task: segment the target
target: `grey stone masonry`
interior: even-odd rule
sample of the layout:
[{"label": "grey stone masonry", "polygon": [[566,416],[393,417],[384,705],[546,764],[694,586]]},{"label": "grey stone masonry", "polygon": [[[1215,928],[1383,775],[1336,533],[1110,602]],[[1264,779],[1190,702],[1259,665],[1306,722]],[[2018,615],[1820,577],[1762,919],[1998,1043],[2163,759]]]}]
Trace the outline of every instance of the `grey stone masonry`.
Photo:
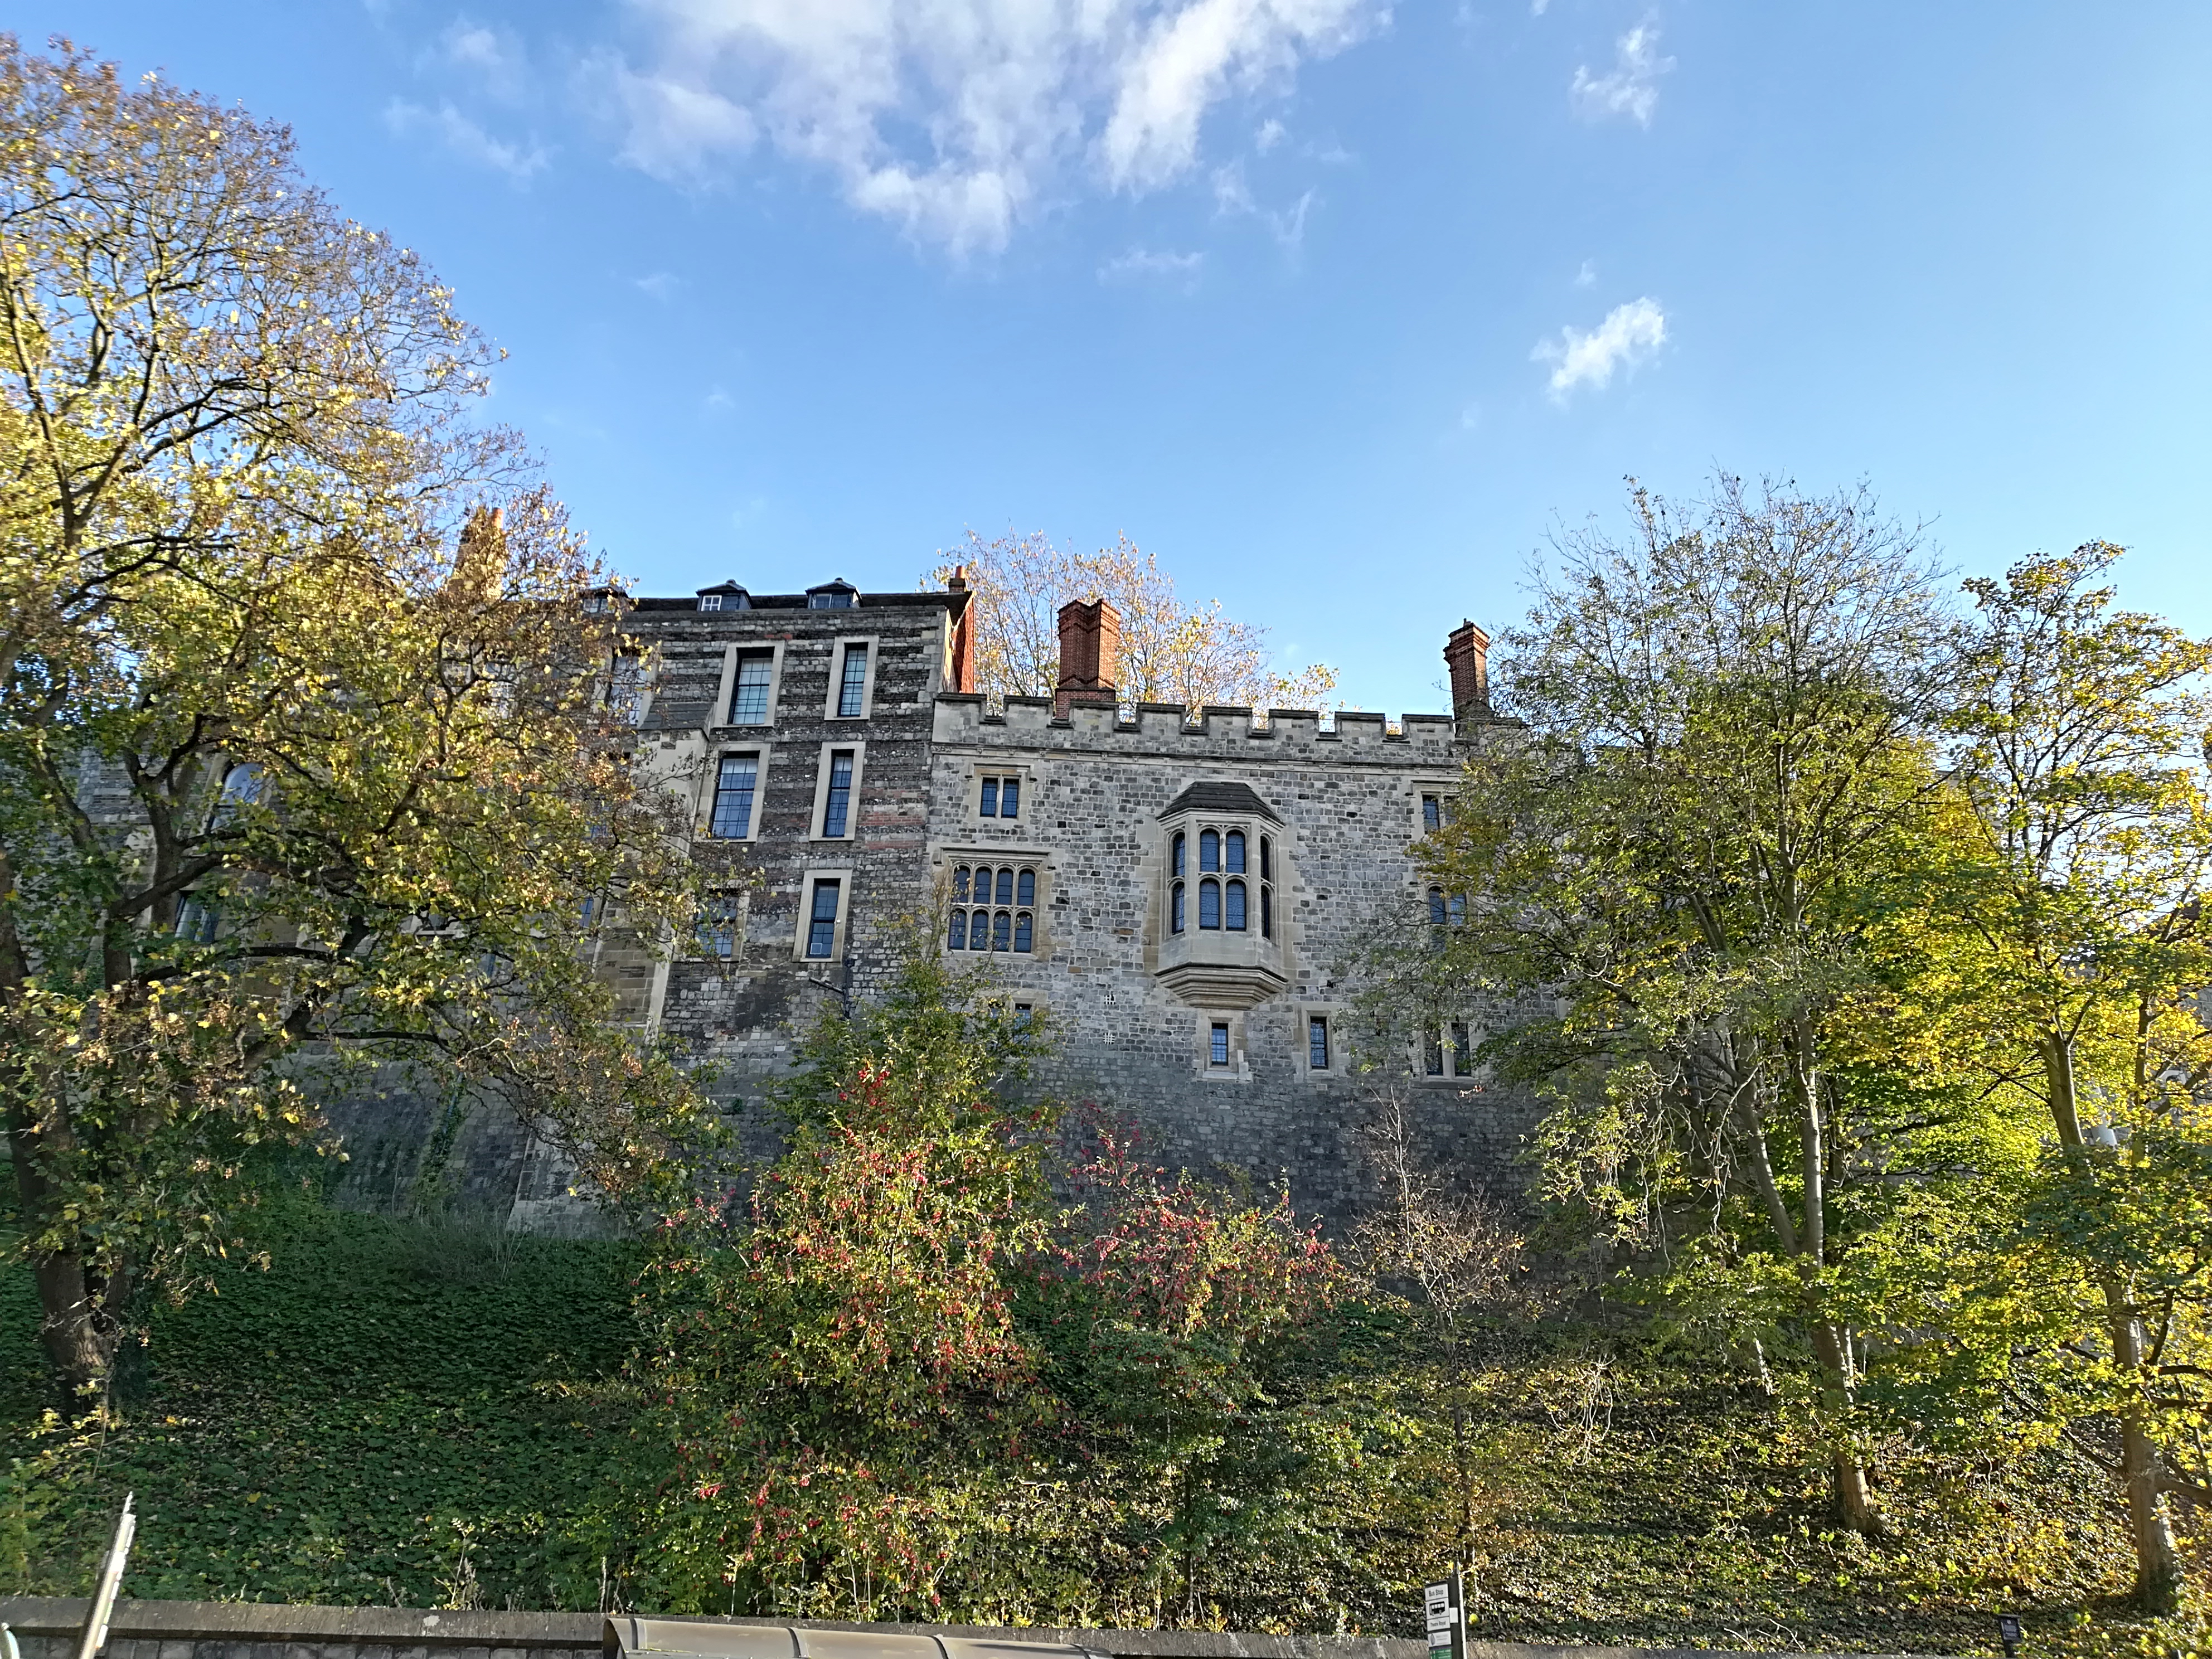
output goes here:
[{"label": "grey stone masonry", "polygon": [[[1408,714],[1394,732],[1381,714],[1341,712],[1328,731],[1312,713],[1274,710],[1260,724],[1247,709],[1140,706],[1132,720],[1107,707],[1073,706],[1059,720],[1043,699],[1010,698],[995,716],[980,696],[949,693],[936,699],[929,816],[930,876],[951,909],[979,870],[1035,870],[1038,898],[1029,951],[991,949],[983,957],[1010,1000],[1043,1010],[1060,1053],[1045,1086],[1136,1121],[1162,1161],[1209,1174],[1236,1170],[1267,1184],[1284,1178],[1300,1212],[1340,1217],[1358,1208],[1368,1185],[1359,1156],[1363,1089],[1344,1067],[1349,997],[1340,968],[1358,933],[1386,910],[1420,900],[1415,847],[1424,832],[1423,797],[1448,797],[1466,753],[1450,716]],[[1427,1148],[1504,1193],[1518,1188],[1516,1160],[1528,1103],[1470,1076],[1429,1076],[1408,1056]],[[1022,779],[1021,812],[1012,820],[981,814],[983,780]]]}]

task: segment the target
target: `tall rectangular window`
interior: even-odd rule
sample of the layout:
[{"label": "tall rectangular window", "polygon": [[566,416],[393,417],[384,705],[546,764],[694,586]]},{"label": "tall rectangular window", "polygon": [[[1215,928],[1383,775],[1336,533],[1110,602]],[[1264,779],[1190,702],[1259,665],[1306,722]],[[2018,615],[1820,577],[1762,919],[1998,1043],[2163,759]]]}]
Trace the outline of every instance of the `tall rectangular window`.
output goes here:
[{"label": "tall rectangular window", "polygon": [[806,950],[807,957],[826,959],[833,955],[842,883],[836,879],[821,879],[815,882],[809,915]]},{"label": "tall rectangular window", "polygon": [[1329,1036],[1328,1021],[1325,1017],[1315,1016],[1309,1018],[1309,1067],[1315,1071],[1327,1071],[1330,1065]]},{"label": "tall rectangular window", "polygon": [[720,763],[709,832],[717,838],[742,839],[750,836],[758,775],[758,757],[752,755],[724,756]]},{"label": "tall rectangular window", "polygon": [[1230,1027],[1225,1022],[1212,1022],[1210,1026],[1209,1041],[1209,1066],[1225,1068],[1230,1064]]},{"label": "tall rectangular window", "polygon": [[988,818],[998,815],[999,780],[994,777],[986,777],[981,780],[980,816]]},{"label": "tall rectangular window", "polygon": [[847,835],[850,812],[854,757],[854,750],[832,751],[821,835],[825,838],[842,838]]},{"label": "tall rectangular window", "polygon": [[645,665],[638,656],[627,653],[617,654],[611,671],[606,705],[617,722],[632,726],[641,723],[646,706]]},{"label": "tall rectangular window", "polygon": [[841,718],[858,717],[863,714],[868,664],[868,647],[865,644],[855,643],[846,646],[837,702],[837,715]]},{"label": "tall rectangular window", "polygon": [[1455,1078],[1467,1078],[1474,1076],[1474,1066],[1470,1028],[1466,1023],[1455,1023],[1450,1027],[1452,1048],[1451,1072]]},{"label": "tall rectangular window", "polygon": [[708,895],[703,899],[697,931],[701,954],[726,960],[735,956],[741,898],[736,894],[720,893]]},{"label": "tall rectangular window", "polygon": [[765,724],[768,720],[769,700],[774,661],[772,652],[755,652],[740,654],[729,717],[731,725]]},{"label": "tall rectangular window", "polygon": [[1424,1043],[1423,1069],[1425,1075],[1435,1077],[1444,1075],[1444,1048],[1441,1030],[1432,1027],[1425,1033]]},{"label": "tall rectangular window", "polygon": [[1433,831],[1438,830],[1443,823],[1443,800],[1439,795],[1425,793],[1421,797],[1422,821],[1424,831]]}]

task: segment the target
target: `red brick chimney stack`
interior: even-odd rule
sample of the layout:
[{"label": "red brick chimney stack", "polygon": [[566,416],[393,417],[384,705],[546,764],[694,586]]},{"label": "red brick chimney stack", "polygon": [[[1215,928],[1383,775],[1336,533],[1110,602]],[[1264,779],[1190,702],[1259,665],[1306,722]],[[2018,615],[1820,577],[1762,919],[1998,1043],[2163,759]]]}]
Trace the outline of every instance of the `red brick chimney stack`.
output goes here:
[{"label": "red brick chimney stack", "polygon": [[1488,634],[1470,621],[1466,621],[1449,636],[1443,653],[1449,677],[1455,718],[1463,736],[1469,726],[1486,722],[1492,719],[1487,675]]},{"label": "red brick chimney stack", "polygon": [[[968,693],[974,690],[975,602],[972,598],[953,621],[950,647],[949,678],[952,692]],[[967,592],[969,586],[964,576],[964,567],[957,566],[945,584],[949,592]]]},{"label": "red brick chimney stack", "polygon": [[1054,718],[1066,718],[1072,703],[1115,707],[1117,699],[1115,678],[1121,630],[1119,612],[1106,600],[1071,601],[1058,611],[1059,674],[1054,699]]}]

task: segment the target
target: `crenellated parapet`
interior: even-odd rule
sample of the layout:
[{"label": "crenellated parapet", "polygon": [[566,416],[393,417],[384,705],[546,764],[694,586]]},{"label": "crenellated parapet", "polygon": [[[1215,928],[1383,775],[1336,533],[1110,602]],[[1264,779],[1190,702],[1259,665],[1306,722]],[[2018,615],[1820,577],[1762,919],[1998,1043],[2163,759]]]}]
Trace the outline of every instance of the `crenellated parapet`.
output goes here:
[{"label": "crenellated parapet", "polygon": [[1138,704],[1134,719],[1124,720],[1113,706],[1074,704],[1055,718],[1052,697],[1008,696],[1002,714],[990,714],[981,695],[947,693],[935,698],[933,737],[937,744],[977,744],[1010,750],[1125,756],[1179,756],[1207,759],[1304,760],[1342,763],[1370,760],[1384,764],[1450,763],[1458,757],[1454,718],[1447,714],[1407,714],[1396,732],[1389,729],[1382,714],[1340,710],[1328,731],[1314,710],[1271,709],[1261,724],[1249,708],[1212,706],[1189,712],[1178,704]]}]

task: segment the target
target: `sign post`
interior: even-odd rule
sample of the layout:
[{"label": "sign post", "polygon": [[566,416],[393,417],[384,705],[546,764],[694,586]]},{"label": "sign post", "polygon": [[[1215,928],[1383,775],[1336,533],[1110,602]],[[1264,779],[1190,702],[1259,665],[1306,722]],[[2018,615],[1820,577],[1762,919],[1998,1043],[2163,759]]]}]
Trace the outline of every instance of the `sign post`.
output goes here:
[{"label": "sign post", "polygon": [[2016,1659],[2021,1642],[2022,1631],[2020,1619],[2015,1615],[2008,1613],[2000,1616],[1998,1621],[2000,1638],[2007,1659]]},{"label": "sign post", "polygon": [[1462,1575],[1456,1568],[1447,1580],[1425,1585],[1424,1594],[1429,1659],[1467,1659],[1467,1634]]}]

